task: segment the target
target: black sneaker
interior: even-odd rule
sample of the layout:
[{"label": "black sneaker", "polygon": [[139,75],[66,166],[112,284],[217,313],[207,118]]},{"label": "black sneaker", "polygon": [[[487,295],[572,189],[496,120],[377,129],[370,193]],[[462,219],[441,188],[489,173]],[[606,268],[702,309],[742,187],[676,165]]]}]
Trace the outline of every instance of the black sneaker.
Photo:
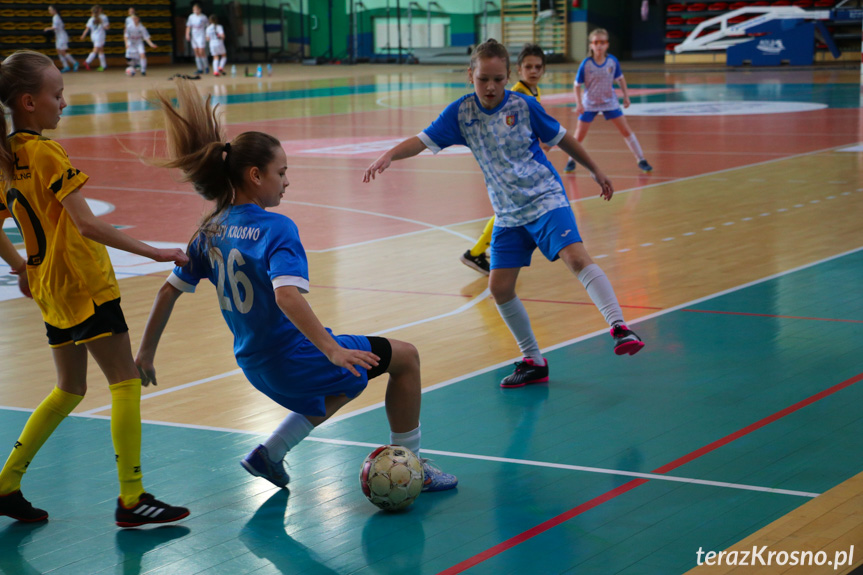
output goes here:
[{"label": "black sneaker", "polygon": [[467,266],[484,275],[488,276],[490,272],[490,265],[485,253],[483,253],[478,256],[472,256],[469,249],[460,257],[460,261]]},{"label": "black sneaker", "polygon": [[651,165],[646,161],[648,160],[643,159],[638,162],[638,168],[644,172],[647,173],[651,172],[653,169]]},{"label": "black sneaker", "polygon": [[642,349],[645,345],[639,336],[632,331],[624,323],[617,323],[611,328],[610,333],[614,339],[615,345],[614,350],[617,355],[622,355],[626,354],[633,355]]},{"label": "black sneaker", "polygon": [[10,517],[18,521],[29,523],[33,522],[46,521],[48,518],[48,513],[42,509],[34,508],[31,503],[24,498],[21,491],[18,490],[4,496],[0,496],[0,516],[5,515]]},{"label": "black sneaker", "polygon": [[155,499],[153,495],[145,493],[140,496],[138,503],[132,508],[123,507],[122,499],[118,498],[118,503],[115,518],[118,527],[135,527],[146,524],[168,523],[182,519],[189,515],[189,510],[182,507],[174,507]]},{"label": "black sneaker", "polygon": [[576,171],[576,170],[577,165],[574,159],[569,159],[567,163],[564,168],[564,173],[572,173]]},{"label": "black sneaker", "polygon": [[505,388],[513,388],[522,387],[529,384],[542,383],[548,382],[548,362],[546,358],[545,365],[540,366],[536,364],[530,358],[524,358],[523,361],[516,363],[515,372],[501,381],[500,387]]}]

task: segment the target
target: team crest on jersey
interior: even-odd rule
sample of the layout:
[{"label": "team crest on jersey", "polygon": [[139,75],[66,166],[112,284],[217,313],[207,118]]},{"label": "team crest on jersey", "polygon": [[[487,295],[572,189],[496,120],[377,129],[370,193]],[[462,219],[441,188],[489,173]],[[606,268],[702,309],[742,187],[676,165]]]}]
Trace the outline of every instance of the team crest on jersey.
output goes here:
[{"label": "team crest on jersey", "polygon": [[517,122],[517,114],[512,114],[514,115],[507,115],[505,121],[506,121],[506,125],[511,127],[515,125]]}]

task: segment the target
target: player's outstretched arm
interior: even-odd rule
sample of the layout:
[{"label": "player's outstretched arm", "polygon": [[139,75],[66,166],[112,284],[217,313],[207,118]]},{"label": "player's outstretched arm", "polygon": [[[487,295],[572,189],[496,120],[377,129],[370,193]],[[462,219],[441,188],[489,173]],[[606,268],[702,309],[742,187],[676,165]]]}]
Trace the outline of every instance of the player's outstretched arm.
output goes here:
[{"label": "player's outstretched arm", "polygon": [[162,262],[172,262],[181,266],[188,263],[188,258],[184,251],[178,248],[168,249],[159,249],[130,237],[94,215],[78,189],[64,198],[61,203],[69,214],[79,232],[85,237],[92,240],[114,248]]},{"label": "player's outstretched arm", "polygon": [[610,200],[614,192],[611,181],[597,166],[583,147],[571,134],[567,133],[557,144],[560,148],[578,162],[591,171],[595,180],[601,187],[601,197],[607,200]]},{"label": "player's outstretched arm", "polygon": [[363,176],[363,182],[368,182],[375,179],[376,174],[382,173],[394,161],[412,157],[417,155],[426,149],[426,145],[416,136],[405,140],[383,154],[368,167]]},{"label": "player's outstretched arm", "polygon": [[136,357],[135,361],[140,374],[143,386],[147,386],[151,383],[157,385],[154,363],[155,354],[161,337],[173,311],[174,305],[183,292],[167,282],[159,289],[148,319]]},{"label": "player's outstretched arm", "polygon": [[379,357],[372,353],[362,350],[354,350],[341,347],[323,326],[304,297],[295,286],[283,286],[275,289],[276,303],[288,318],[333,364],[347,369],[356,377],[361,376],[355,366],[360,366],[367,370],[378,365]]}]

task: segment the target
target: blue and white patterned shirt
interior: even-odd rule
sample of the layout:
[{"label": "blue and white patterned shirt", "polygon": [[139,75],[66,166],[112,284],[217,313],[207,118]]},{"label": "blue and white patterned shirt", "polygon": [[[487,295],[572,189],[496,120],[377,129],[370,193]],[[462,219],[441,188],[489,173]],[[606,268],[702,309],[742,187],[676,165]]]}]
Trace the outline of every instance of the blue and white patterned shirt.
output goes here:
[{"label": "blue and white patterned shirt", "polygon": [[492,110],[484,109],[475,94],[468,94],[449,105],[431,125],[417,136],[434,154],[451,145],[463,145],[469,147],[483,172],[490,199],[496,216],[495,226],[516,227],[528,224],[551,210],[570,206],[561,179],[541,149],[539,141],[554,147],[564,136],[567,130],[550,116],[534,98],[506,90],[502,102]]},{"label": "blue and white patterned shirt", "polygon": [[575,85],[584,85],[585,89],[582,98],[582,103],[586,111],[597,112],[615,110],[621,107],[614,90],[614,81],[623,76],[618,60],[613,56],[609,54],[603,64],[599,65],[590,57],[583,60],[578,70],[575,81]]}]

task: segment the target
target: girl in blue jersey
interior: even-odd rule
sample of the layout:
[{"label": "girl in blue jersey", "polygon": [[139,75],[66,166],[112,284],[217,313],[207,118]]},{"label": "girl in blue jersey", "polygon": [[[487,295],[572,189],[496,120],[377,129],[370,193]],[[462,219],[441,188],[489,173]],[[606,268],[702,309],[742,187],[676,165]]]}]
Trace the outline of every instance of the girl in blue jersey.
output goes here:
[{"label": "girl in blue jersey", "polygon": [[[617,59],[608,53],[609,36],[606,30],[599,28],[592,31],[589,37],[589,46],[590,56],[582,61],[577,73],[574,85],[576,96],[578,122],[575,132],[575,138],[580,144],[584,140],[591,124],[597,114],[602,113],[605,119],[612,122],[624,138],[627,145],[637,159],[639,169],[645,172],[651,172],[652,168],[645,158],[638,140],[626,121],[614,90],[614,82],[620,85],[623,95],[623,107],[627,108],[631,105],[626,82]],[[567,174],[576,170],[575,160],[570,159],[564,169]]]},{"label": "girl in blue jersey", "polygon": [[[216,284],[219,307],[234,336],[234,352],[238,363],[253,386],[291,412],[265,442],[250,453],[240,464],[252,475],[263,477],[282,488],[289,480],[282,463],[285,455],[312,431],[365,389],[369,380],[386,372],[390,374],[386,395],[386,410],[391,430],[390,441],[419,454],[421,439],[419,418],[421,397],[420,363],[417,349],[407,342],[357,335],[333,335],[318,319],[303,296],[309,289],[308,264],[296,224],[288,217],[265,210],[278,206],[288,184],[286,155],[278,139],[260,132],[245,132],[226,143],[216,113],[190,83],[178,82],[177,109],[165,95],[158,95],[166,119],[168,158],[163,165],[179,168],[198,193],[215,204],[189,245],[189,264],[176,268],[158,293],[146,327],[136,361],[146,381],[155,380],[154,357],[159,340],[180,294],[193,291],[202,278]],[[457,477],[441,472],[423,459],[424,492],[455,488]]]},{"label": "girl in blue jersey", "polygon": [[574,216],[559,176],[542,151],[540,142],[560,148],[588,168],[601,188],[601,196],[609,201],[614,193],[611,182],[599,169],[578,142],[531,97],[505,90],[509,77],[509,54],[503,45],[491,39],[477,47],[472,56],[468,77],[475,90],[449,105],[431,125],[418,135],[402,142],[378,158],[364,173],[363,181],[367,182],[388,168],[392,161],[415,156],[427,148],[436,153],[447,146],[459,144],[470,148],[482,169],[496,218],[492,236],[489,287],[502,317],[514,336],[525,358],[516,365],[514,373],[502,380],[501,386],[507,388],[548,381],[548,364],[541,354],[526,311],[514,290],[521,267],[530,266],[531,256],[537,246],[550,261],[561,258],[584,285],[589,295],[610,325],[617,355],[637,353],[644,345],[640,338],[626,326],[622,312],[608,278],[589,256],[579,235]]}]

